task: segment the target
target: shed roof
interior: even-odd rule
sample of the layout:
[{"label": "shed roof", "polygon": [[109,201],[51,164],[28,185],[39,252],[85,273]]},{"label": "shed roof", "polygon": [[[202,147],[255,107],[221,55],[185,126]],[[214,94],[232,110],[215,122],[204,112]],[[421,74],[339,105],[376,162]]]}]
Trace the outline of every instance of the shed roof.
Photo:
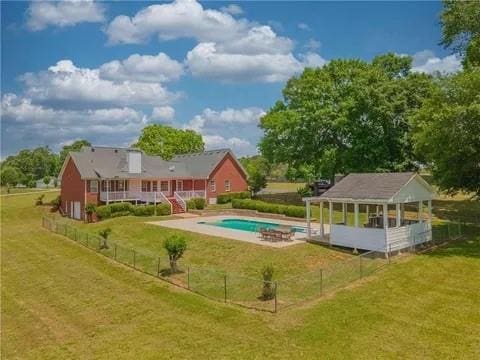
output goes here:
[{"label": "shed roof", "polygon": [[[74,162],[82,178],[92,179],[93,178],[202,178],[207,178],[226,155],[230,154],[234,160],[238,163],[240,168],[244,171],[229,148],[225,149],[213,150],[197,153],[174,156],[171,160],[167,161],[158,156],[147,155],[141,152],[141,160],[142,172],[137,174],[128,172],[128,168],[127,155],[129,151],[139,151],[134,149],[109,147],[84,147],[78,152],[71,152],[64,163],[66,163],[70,157]],[[63,168],[60,174],[62,176]]]},{"label": "shed roof", "polygon": [[428,183],[423,180],[420,175],[414,172],[399,172],[397,173],[353,173],[346,176],[331,188],[320,196],[313,198],[305,198],[312,200],[331,200],[358,201],[386,202],[390,203],[398,201],[398,202],[419,201],[433,198],[435,193]]}]

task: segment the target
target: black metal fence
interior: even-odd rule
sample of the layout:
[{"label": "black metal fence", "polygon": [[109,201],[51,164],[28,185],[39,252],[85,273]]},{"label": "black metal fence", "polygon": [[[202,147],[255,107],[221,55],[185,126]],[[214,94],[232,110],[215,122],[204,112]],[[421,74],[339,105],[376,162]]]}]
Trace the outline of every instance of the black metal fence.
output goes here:
[{"label": "black metal fence", "polygon": [[[129,248],[111,240],[107,241],[98,235],[79,230],[75,227],[48,217],[43,217],[42,222],[43,227],[51,231],[65,236],[76,242],[113,260],[168,282],[215,300],[264,311],[275,312],[293,305],[326,295],[344,287],[357,280],[366,277],[390,263],[391,257],[387,257],[383,251],[369,251],[320,269],[276,281],[266,281],[237,274],[196,266],[190,266],[178,261],[173,272],[169,258],[148,251]],[[451,239],[461,234],[461,227],[446,227],[434,231],[437,243],[442,240]],[[418,246],[414,246],[410,251],[416,251]]]}]

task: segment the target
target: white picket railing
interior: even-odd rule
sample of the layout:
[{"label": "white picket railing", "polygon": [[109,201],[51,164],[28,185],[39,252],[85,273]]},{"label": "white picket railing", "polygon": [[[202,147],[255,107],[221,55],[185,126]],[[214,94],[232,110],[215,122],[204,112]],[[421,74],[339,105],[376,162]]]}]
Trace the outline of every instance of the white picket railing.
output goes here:
[{"label": "white picket railing", "polygon": [[194,198],[206,198],[206,192],[203,190],[192,190],[190,191],[178,191],[176,192],[182,199],[187,200]]},{"label": "white picket railing", "polygon": [[187,205],[185,200],[176,192],[174,192],[174,197],[176,200],[180,205],[185,212],[187,212]]}]

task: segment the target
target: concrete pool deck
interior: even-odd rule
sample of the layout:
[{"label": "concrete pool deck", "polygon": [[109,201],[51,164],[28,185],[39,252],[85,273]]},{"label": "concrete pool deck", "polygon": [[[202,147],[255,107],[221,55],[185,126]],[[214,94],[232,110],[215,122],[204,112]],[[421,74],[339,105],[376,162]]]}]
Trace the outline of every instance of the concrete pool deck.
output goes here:
[{"label": "concrete pool deck", "polygon": [[[199,224],[199,222],[213,222],[226,219],[238,219],[255,221],[270,222],[284,225],[302,227],[306,227],[306,222],[263,218],[249,216],[229,215],[219,215],[215,216],[200,216],[193,218],[187,218],[171,220],[148,222],[150,224],[175,229],[199,233],[202,234],[247,242],[255,244],[277,248],[282,248],[306,242],[305,241],[306,233],[296,233],[293,238],[293,241],[284,241],[274,242],[262,240],[259,233],[227,228],[206,224]],[[326,232],[330,231],[326,225]]]}]

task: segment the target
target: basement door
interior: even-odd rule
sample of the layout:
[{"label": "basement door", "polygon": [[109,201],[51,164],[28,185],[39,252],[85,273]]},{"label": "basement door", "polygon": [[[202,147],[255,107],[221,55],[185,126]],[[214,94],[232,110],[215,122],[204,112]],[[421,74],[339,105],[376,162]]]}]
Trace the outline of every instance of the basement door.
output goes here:
[{"label": "basement door", "polygon": [[73,203],[73,217],[76,219],[81,219],[81,209],[80,202],[77,201]]}]

